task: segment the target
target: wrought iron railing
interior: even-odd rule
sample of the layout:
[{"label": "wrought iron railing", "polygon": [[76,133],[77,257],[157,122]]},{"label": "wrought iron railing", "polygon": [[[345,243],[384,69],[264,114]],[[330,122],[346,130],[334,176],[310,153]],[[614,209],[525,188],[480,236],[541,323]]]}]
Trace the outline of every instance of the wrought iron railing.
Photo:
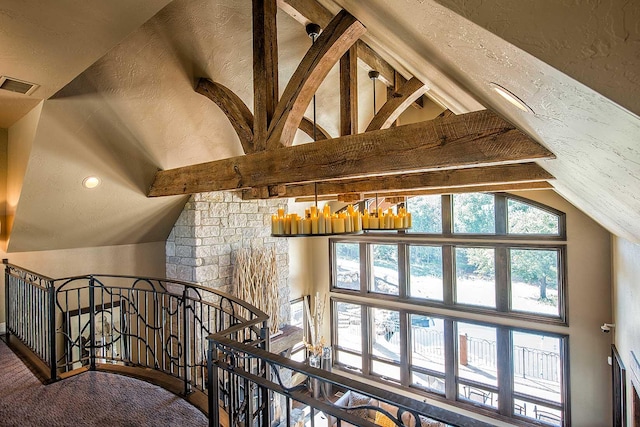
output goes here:
[{"label": "wrought iron railing", "polygon": [[[210,426],[324,426],[339,426],[354,425],[368,427],[375,427],[375,413],[380,413],[391,419],[395,426],[447,426],[484,427],[490,424],[417,400],[340,375],[277,355],[256,347],[253,343],[242,343],[227,337],[224,331],[210,336],[209,355],[208,361]],[[359,403],[351,405],[336,399],[333,390],[356,394]],[[305,378],[300,383],[294,378]]]},{"label": "wrought iron railing", "polygon": [[[47,368],[51,382],[88,369],[107,369],[111,366],[147,368],[164,373],[182,382],[184,396],[200,391],[207,395],[210,426],[251,426],[296,425],[293,415],[296,410],[303,415],[304,426],[320,426],[315,420],[323,419],[326,425],[341,426],[343,421],[360,426],[376,425],[351,409],[334,404],[328,390],[333,388],[347,390],[393,405],[394,410],[371,404],[366,407],[372,411],[382,412],[401,426],[407,417],[419,420],[421,415],[454,426],[489,426],[486,423],[301,363],[269,353],[268,318],[263,312],[229,295],[193,284],[179,281],[125,276],[93,275],[54,279],[11,265],[5,261],[7,337],[16,338],[36,355]],[[294,385],[294,378],[304,378],[300,384]]]},{"label": "wrought iron railing", "polygon": [[230,335],[239,341],[264,339],[267,316],[252,306],[227,294],[190,283],[172,280],[109,275],[90,275],[59,279],[52,279],[10,264],[6,263],[5,276],[7,315],[7,333],[16,337],[48,366],[50,381],[56,381],[62,375],[84,368],[95,369],[97,364],[149,368],[165,373],[182,381],[185,395],[195,389],[206,392],[206,367],[207,335],[224,330],[233,330],[234,325],[243,324],[242,330]]}]

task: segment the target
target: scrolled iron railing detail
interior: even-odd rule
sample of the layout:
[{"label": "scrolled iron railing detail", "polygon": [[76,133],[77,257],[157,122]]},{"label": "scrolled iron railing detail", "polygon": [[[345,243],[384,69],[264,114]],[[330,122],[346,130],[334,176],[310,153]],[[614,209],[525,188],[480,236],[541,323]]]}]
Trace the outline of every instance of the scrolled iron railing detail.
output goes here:
[{"label": "scrolled iron railing detail", "polygon": [[[266,320],[266,315],[245,302],[225,293],[183,281],[142,277],[111,275],[92,275],[53,279],[5,262],[7,321],[7,332],[21,341],[37,355],[48,366],[50,379],[56,381],[60,374],[96,364],[116,364],[155,369],[184,381],[184,393],[189,394],[193,387],[206,393],[207,362],[206,357],[207,335],[254,320],[256,324]],[[261,335],[259,328],[252,327],[242,331],[243,339],[257,342]],[[24,315],[32,310],[32,316]]]},{"label": "scrolled iron railing detail", "polygon": [[[50,371],[50,379],[56,381],[63,374],[85,367],[91,368],[111,364],[155,369],[184,382],[184,396],[197,389],[207,394],[210,426],[219,426],[223,417],[230,426],[251,425],[270,426],[273,420],[275,402],[285,400],[281,407],[286,424],[292,420],[291,401],[310,407],[311,419],[316,413],[362,426],[375,426],[372,422],[360,419],[352,411],[366,408],[383,413],[401,427],[403,415],[408,412],[418,421],[423,414],[456,425],[483,427],[487,424],[417,401],[269,353],[268,317],[261,311],[227,294],[191,283],[171,280],[128,276],[89,275],[59,279],[52,279],[5,262],[7,333],[19,339],[41,359]],[[349,408],[332,403],[324,387],[319,387],[320,395],[311,396],[313,381],[340,386],[394,405],[398,408],[396,415],[383,408],[367,405]],[[282,376],[285,371],[300,373],[308,378],[303,384],[292,385]]]}]

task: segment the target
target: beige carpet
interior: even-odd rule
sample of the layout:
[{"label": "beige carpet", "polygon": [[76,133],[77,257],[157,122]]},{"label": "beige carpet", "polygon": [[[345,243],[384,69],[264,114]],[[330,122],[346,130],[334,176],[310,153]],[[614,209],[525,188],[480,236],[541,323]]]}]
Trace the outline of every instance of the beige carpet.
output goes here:
[{"label": "beige carpet", "polygon": [[0,426],[192,426],[205,426],[209,423],[203,413],[181,398],[161,388],[139,380],[114,374],[98,372],[88,372],[46,386],[41,383],[16,355],[0,339]]}]

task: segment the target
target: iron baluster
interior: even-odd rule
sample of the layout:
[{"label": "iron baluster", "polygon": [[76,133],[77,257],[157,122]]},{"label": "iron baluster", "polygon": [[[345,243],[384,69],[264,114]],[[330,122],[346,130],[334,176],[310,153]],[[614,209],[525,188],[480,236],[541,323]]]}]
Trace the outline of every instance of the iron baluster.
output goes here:
[{"label": "iron baluster", "polygon": [[13,318],[11,311],[9,302],[12,298],[10,287],[10,282],[9,267],[7,264],[8,260],[3,258],[3,262],[5,265],[5,318],[5,336],[6,342],[9,342],[10,334],[11,322]]},{"label": "iron baluster", "polygon": [[183,292],[182,298],[183,308],[183,345],[184,387],[184,395],[186,396],[191,392],[190,387],[190,372],[188,368],[188,364],[190,351],[189,338],[189,330],[187,318],[188,317],[187,304],[187,298],[188,288],[184,287]]},{"label": "iron baluster", "polygon": [[50,366],[51,370],[50,377],[51,381],[57,381],[57,363],[56,340],[56,312],[55,308],[56,300],[56,290],[53,283],[49,281],[47,290],[48,294],[49,306],[49,329],[50,337],[49,335],[50,355]]},{"label": "iron baluster", "polygon": [[95,297],[94,293],[95,287],[95,280],[92,275],[89,280],[89,338],[90,360],[90,370],[96,370],[95,339]]}]

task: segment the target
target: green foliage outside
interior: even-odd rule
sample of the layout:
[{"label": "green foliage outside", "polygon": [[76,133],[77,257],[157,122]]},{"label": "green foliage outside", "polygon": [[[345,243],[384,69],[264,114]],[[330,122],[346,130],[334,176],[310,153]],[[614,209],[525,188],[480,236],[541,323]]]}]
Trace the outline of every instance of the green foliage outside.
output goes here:
[{"label": "green foliage outside", "polygon": [[495,233],[495,219],[494,196],[490,194],[476,193],[471,193],[467,194],[453,195],[453,224],[455,233],[470,234],[491,234]]},{"label": "green foliage outside", "polygon": [[433,233],[438,234],[442,233],[441,195],[437,195],[435,196],[418,196],[410,198],[407,204],[408,208],[408,211],[412,213],[412,225],[411,232],[422,233]]},{"label": "green foliage outside", "polygon": [[[511,248],[510,252],[511,256],[511,274],[512,282],[520,282],[540,286],[539,300],[547,301],[547,289],[558,289],[558,253],[554,250],[522,249]],[[453,212],[454,232],[465,234],[485,233],[490,234],[495,233],[495,219],[494,196],[489,194],[474,193],[453,196]],[[512,234],[558,234],[558,220],[556,216],[537,208],[515,200],[508,200],[508,232]],[[456,258],[455,263],[458,276],[489,278],[495,277],[495,254],[493,249],[485,248],[461,248],[456,249]],[[409,205],[413,221],[413,232],[428,233],[442,233],[442,221],[440,196],[423,196],[410,198]],[[409,255],[412,275],[418,276],[442,278],[442,248],[438,246],[411,246]],[[391,244],[372,244],[374,266],[397,269],[398,263],[397,245]],[[340,259],[359,261],[359,244],[341,243],[337,245],[337,254]]]}]

